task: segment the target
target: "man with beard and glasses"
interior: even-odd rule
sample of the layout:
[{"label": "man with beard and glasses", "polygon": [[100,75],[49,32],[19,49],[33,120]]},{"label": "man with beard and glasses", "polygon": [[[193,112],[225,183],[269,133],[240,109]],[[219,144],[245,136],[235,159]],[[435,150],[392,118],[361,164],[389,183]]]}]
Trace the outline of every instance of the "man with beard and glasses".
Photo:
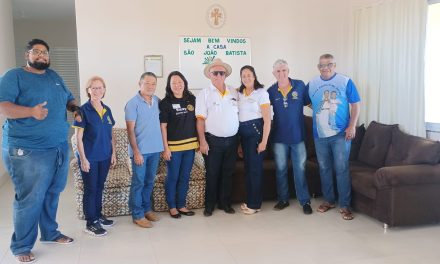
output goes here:
[{"label": "man with beard and glasses", "polygon": [[16,194],[13,205],[14,232],[12,236],[10,248],[17,261],[23,263],[31,263],[35,261],[32,251],[38,235],[38,225],[40,228],[40,239],[41,243],[71,244],[73,239],[62,234],[58,229],[56,218],[59,196],[65,187],[68,173],[69,155],[67,136],[69,125],[67,121],[66,109],[74,113],[76,120],[81,121],[81,114],[72,94],[58,74],[50,69],[49,46],[44,40],[34,39],[28,43],[25,55],[26,61],[26,66],[12,69],[5,73],[0,82],[0,114],[6,117],[2,142],[3,160],[6,168],[12,180]]}]

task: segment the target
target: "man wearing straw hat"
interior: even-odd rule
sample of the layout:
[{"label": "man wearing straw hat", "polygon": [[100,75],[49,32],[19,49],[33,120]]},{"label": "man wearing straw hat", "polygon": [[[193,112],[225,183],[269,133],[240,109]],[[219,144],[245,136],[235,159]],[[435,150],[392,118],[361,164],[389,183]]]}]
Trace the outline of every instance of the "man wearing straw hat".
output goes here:
[{"label": "man wearing straw hat", "polygon": [[200,150],[204,156],[206,171],[206,179],[205,206],[204,215],[208,217],[212,215],[215,206],[218,201],[218,208],[223,210],[230,215],[236,212],[231,206],[232,176],[234,172],[237,155],[238,138],[237,134],[239,125],[237,99],[238,95],[235,89],[226,85],[225,80],[232,72],[231,66],[223,62],[220,58],[216,58],[204,68],[204,75],[211,80],[211,84],[197,95],[196,103],[197,128],[200,144]]}]

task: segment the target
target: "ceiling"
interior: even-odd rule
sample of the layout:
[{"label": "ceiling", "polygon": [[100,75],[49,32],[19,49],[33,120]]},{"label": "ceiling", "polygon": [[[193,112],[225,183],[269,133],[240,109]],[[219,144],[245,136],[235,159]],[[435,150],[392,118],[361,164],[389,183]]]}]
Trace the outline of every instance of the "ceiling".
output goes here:
[{"label": "ceiling", "polygon": [[70,20],[75,19],[75,0],[12,0],[13,16],[14,20]]}]

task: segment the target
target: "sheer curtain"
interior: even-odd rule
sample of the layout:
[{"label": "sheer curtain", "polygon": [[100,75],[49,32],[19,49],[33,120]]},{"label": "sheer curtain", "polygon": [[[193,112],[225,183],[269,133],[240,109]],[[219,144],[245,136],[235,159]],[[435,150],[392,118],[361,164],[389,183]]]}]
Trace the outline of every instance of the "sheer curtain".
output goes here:
[{"label": "sheer curtain", "polygon": [[426,28],[427,8],[427,0],[384,0],[369,6],[356,9],[354,15],[354,64],[353,79],[357,85],[361,95],[362,103],[360,122],[368,124],[373,120],[388,124],[398,123],[403,130],[411,134],[426,137],[424,114],[424,55]]}]

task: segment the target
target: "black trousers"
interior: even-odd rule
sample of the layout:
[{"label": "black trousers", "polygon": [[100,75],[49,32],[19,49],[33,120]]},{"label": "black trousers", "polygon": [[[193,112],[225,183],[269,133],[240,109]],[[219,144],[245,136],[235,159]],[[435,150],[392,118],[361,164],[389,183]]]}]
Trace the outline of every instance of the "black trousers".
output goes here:
[{"label": "black trousers", "polygon": [[208,155],[203,155],[205,163],[206,173],[205,207],[207,210],[213,210],[217,201],[220,206],[229,206],[231,202],[232,184],[232,178],[235,171],[235,165],[237,157],[238,138],[237,134],[231,137],[217,137],[207,132],[205,135],[209,148]]}]

